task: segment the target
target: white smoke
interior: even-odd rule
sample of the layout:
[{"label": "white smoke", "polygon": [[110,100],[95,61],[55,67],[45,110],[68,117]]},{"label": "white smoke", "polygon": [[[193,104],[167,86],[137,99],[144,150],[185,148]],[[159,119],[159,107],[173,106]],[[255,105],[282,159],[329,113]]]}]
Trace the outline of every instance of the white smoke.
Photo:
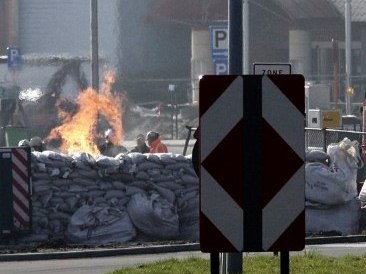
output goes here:
[{"label": "white smoke", "polygon": [[25,90],[20,91],[19,95],[19,99],[22,100],[24,100],[32,102],[36,102],[43,96],[43,92],[38,88],[34,89],[30,88]]}]

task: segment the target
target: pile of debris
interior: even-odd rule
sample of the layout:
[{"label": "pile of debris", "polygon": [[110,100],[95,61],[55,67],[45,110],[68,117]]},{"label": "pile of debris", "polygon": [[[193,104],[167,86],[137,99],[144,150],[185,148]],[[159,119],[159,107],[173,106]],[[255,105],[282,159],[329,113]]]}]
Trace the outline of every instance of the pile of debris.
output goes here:
[{"label": "pile of debris", "polygon": [[155,240],[196,240],[198,236],[198,194],[198,179],[193,169],[191,159],[182,155],[169,153],[163,154],[142,154],[138,153],[120,154],[113,158],[104,156],[93,157],[85,153],[67,155],[50,151],[32,152],[32,221],[33,233],[39,240],[46,239],[53,235],[62,235],[66,242],[87,244],[122,243],[138,239]]}]

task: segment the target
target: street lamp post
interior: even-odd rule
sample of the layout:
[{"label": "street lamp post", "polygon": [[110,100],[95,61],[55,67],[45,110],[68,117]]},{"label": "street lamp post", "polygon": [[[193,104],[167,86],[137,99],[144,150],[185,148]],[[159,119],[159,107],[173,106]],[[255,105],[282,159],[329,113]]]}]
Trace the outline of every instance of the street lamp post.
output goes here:
[{"label": "street lamp post", "polygon": [[352,113],[351,96],[353,92],[352,85],[352,81],[351,76],[352,72],[351,47],[351,24],[352,20],[351,9],[351,0],[345,0],[345,36],[346,58],[346,90],[345,94],[346,106],[346,113],[347,115],[351,115]]}]

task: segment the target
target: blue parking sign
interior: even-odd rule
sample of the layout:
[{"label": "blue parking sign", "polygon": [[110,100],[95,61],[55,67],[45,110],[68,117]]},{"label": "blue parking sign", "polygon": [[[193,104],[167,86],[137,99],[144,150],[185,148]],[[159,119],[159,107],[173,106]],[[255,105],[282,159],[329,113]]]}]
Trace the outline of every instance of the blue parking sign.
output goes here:
[{"label": "blue parking sign", "polygon": [[21,68],[22,62],[21,53],[19,48],[7,48],[7,59],[8,69],[13,70],[20,70]]},{"label": "blue parking sign", "polygon": [[214,64],[214,71],[215,75],[224,75],[228,74],[228,58],[218,58],[213,60]]}]

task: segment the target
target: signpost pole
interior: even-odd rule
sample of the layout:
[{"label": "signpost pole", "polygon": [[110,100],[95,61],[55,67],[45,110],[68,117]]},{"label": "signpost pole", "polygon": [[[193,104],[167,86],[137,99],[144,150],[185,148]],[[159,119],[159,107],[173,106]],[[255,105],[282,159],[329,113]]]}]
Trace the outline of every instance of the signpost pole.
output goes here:
[{"label": "signpost pole", "polygon": [[[229,0],[228,5],[229,15],[228,13],[229,29],[229,74],[236,74],[241,75],[243,72],[243,32],[243,6],[242,1],[233,0]],[[242,253],[227,253],[227,273],[243,273],[243,266],[242,268],[243,260]]]},{"label": "signpost pole", "polygon": [[280,273],[283,274],[289,274],[289,251],[281,251],[280,254]]},{"label": "signpost pole", "polygon": [[213,252],[211,253],[210,254],[210,270],[211,274],[220,274],[220,268],[219,253]]}]

